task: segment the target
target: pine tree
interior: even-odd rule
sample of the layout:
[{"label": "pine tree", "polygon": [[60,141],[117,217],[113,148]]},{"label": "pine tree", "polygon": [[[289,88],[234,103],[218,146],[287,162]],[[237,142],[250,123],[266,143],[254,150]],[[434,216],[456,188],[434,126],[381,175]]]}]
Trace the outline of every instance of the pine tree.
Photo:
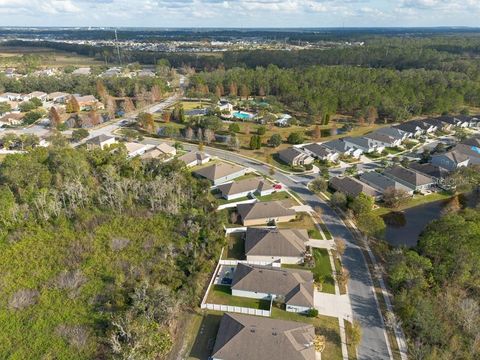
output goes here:
[{"label": "pine tree", "polygon": [[53,128],[56,128],[61,122],[61,118],[56,108],[52,106],[49,111],[50,126]]}]

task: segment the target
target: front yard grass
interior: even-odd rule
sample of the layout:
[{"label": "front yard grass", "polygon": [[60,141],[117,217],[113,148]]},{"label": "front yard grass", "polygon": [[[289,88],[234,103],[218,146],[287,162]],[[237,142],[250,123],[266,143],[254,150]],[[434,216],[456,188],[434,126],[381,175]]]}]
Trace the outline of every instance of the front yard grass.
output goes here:
[{"label": "front yard grass", "polygon": [[329,240],[333,239],[333,237],[328,229],[324,223],[321,223],[319,224],[327,240]]},{"label": "front yard grass", "polygon": [[387,208],[380,205],[380,206],[372,212],[378,216],[382,216],[387,214],[393,211],[400,211],[404,210],[424,204],[448,199],[455,196],[448,192],[441,191],[441,192],[434,193],[427,195],[415,195],[399,207],[395,209]]},{"label": "front yard grass", "polygon": [[312,218],[308,213],[304,212],[298,212],[295,220],[290,222],[282,223],[277,224],[278,228],[301,229],[306,229],[308,232],[310,238],[315,239],[322,239],[321,234]]},{"label": "front yard grass", "polygon": [[230,286],[222,285],[214,285],[211,289],[208,296],[207,303],[243,307],[256,309],[263,310],[270,310],[270,301],[266,300],[253,299],[249,298],[234,296],[231,295],[231,290]]},{"label": "front yard grass", "polygon": [[326,343],[325,349],[322,354],[322,358],[332,360],[342,359],[341,340],[338,320],[337,318],[320,315],[315,318],[310,318],[300,314],[288,312],[278,308],[275,305],[272,309],[272,318],[291,321],[306,323],[310,324],[314,326],[316,335],[325,335]]},{"label": "front yard grass", "polygon": [[298,205],[296,201],[285,191],[278,191],[278,192],[271,193],[273,194],[257,197],[257,198],[260,202],[281,201],[288,207]]}]

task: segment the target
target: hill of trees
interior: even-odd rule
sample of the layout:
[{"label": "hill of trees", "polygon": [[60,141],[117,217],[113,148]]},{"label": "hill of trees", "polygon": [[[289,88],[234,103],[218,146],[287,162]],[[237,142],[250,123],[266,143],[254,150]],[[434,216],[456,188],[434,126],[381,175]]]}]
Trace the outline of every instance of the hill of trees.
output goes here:
[{"label": "hill of trees", "polygon": [[114,153],[100,150],[89,152],[64,147],[58,138],[55,147],[35,149],[26,154],[8,155],[0,167],[0,329],[0,358],[19,359],[46,358],[65,359],[103,359],[107,358],[136,359],[164,358],[177,338],[177,323],[183,311],[198,303],[203,288],[223,244],[220,222],[207,196],[209,185],[194,179],[177,161],[164,165],[156,161],[143,163],[138,160],[126,160],[126,151],[120,147]]},{"label": "hill of trees", "polygon": [[417,250],[393,250],[389,260],[389,281],[395,295],[395,307],[410,341],[410,358],[415,359],[479,359],[480,353],[480,240],[480,210],[469,209],[456,213],[451,213],[432,223],[426,229],[421,237]]}]

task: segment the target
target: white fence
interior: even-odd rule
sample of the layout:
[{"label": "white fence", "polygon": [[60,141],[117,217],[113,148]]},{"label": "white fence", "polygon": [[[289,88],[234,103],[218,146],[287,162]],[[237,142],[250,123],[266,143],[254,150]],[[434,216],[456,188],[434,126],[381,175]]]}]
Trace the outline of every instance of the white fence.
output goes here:
[{"label": "white fence", "polygon": [[237,207],[237,205],[242,204],[249,204],[257,202],[257,199],[255,198],[253,199],[246,200],[235,202],[229,203],[218,206],[217,210],[222,210],[224,209]]},{"label": "white fence", "polygon": [[243,314],[260,316],[269,317],[271,316],[271,311],[269,310],[264,310],[249,308],[233,306],[216,304],[202,303],[201,308],[204,309],[217,311],[228,312],[238,313]]},{"label": "white fence", "polygon": [[237,260],[220,260],[219,263],[221,265],[231,265],[235,266],[239,264],[240,263],[253,265],[268,266],[277,267],[281,267],[281,265],[280,261],[257,261]]}]

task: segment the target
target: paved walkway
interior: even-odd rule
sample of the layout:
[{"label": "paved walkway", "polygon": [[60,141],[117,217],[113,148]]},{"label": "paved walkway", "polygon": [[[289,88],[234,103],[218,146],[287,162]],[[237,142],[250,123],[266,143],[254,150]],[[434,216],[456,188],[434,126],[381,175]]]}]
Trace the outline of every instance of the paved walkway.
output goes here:
[{"label": "paved walkway", "polygon": [[352,319],[352,310],[349,296],[347,294],[343,295],[339,295],[326,293],[315,290],[314,293],[314,304],[315,308],[319,311],[319,314],[345,319],[351,321]]},{"label": "paved walkway", "polygon": [[333,249],[335,245],[334,240],[319,240],[311,239],[305,244],[307,245],[314,248],[320,248],[329,250]]}]

